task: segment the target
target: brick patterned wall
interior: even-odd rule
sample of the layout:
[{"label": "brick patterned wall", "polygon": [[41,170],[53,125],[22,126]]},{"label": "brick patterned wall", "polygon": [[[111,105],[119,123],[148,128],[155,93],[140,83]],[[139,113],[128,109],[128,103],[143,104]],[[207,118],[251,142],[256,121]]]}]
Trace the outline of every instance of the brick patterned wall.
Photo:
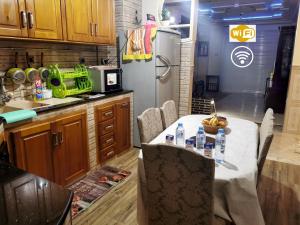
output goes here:
[{"label": "brick patterned wall", "polygon": [[181,56],[180,77],[180,91],[179,112],[179,116],[183,116],[186,115],[191,114],[191,110],[192,88],[193,81],[194,65],[194,53],[195,43],[191,41],[186,41],[188,42],[182,42],[181,45]]}]

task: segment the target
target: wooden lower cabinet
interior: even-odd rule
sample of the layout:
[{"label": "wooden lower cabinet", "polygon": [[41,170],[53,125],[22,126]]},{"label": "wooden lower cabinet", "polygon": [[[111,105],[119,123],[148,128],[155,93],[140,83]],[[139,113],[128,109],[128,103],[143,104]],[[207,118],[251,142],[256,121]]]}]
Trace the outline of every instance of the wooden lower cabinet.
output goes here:
[{"label": "wooden lower cabinet", "polygon": [[130,100],[131,99],[127,98],[125,99],[120,101],[116,103],[116,131],[117,129],[116,136],[117,143],[116,150],[117,148],[117,153],[119,153],[130,148],[131,144],[131,140],[130,139],[131,137],[130,132],[131,128],[130,117]]},{"label": "wooden lower cabinet", "polygon": [[45,178],[51,181],[54,181],[54,174],[52,158],[52,139],[51,122],[47,122],[43,123],[24,127],[20,129],[13,133],[14,144],[15,148],[16,166],[22,169],[34,174]]},{"label": "wooden lower cabinet", "polygon": [[131,147],[131,141],[130,128],[131,130],[130,121],[130,98],[125,98],[120,100],[112,102],[98,106],[96,106],[95,111],[96,119],[95,117],[96,124],[97,130],[96,128],[98,155],[98,162],[102,163],[113,157],[117,154],[123,152]]},{"label": "wooden lower cabinet", "polygon": [[15,147],[14,151],[16,166],[29,172],[55,182],[62,185],[67,185],[85,175],[88,170],[87,131],[86,122],[86,112],[75,112],[74,114],[53,119],[46,122],[32,125],[31,124],[18,128],[14,131],[11,132],[13,137],[13,143]]},{"label": "wooden lower cabinet", "polygon": [[66,117],[65,117],[56,121],[56,126],[59,144],[54,152],[54,164],[56,169],[55,172],[55,176],[58,180],[60,184],[65,185],[72,183],[72,181],[76,180],[85,175],[88,170],[88,163],[87,140],[86,113],[80,113]]}]

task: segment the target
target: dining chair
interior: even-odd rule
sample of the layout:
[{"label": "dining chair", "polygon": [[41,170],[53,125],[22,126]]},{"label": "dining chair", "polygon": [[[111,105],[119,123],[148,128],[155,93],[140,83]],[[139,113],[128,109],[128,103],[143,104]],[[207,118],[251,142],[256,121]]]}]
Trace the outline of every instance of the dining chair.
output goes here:
[{"label": "dining chair", "polygon": [[177,113],[175,101],[171,100],[169,100],[165,102],[160,109],[161,111],[163,126],[164,130],[165,129],[168,127],[178,119],[178,113]]},{"label": "dining chair", "polygon": [[213,159],[205,157],[177,146],[161,144],[156,145],[142,144],[143,157],[147,189],[147,198],[148,220],[143,224],[152,225],[209,225],[216,224],[220,225],[227,224],[224,220],[219,217],[214,217],[213,190],[215,167],[215,163]]},{"label": "dining chair", "polygon": [[140,140],[141,143],[148,143],[151,141],[163,131],[163,127],[162,122],[160,111],[158,108],[150,108],[146,110],[141,114],[141,115],[137,117],[138,126],[139,130]]},{"label": "dining chair", "polygon": [[270,107],[266,112],[261,125],[259,135],[260,140],[259,144],[258,155],[258,181],[259,179],[261,174],[267,155],[270,148],[273,137],[274,127],[274,113],[272,109]]}]

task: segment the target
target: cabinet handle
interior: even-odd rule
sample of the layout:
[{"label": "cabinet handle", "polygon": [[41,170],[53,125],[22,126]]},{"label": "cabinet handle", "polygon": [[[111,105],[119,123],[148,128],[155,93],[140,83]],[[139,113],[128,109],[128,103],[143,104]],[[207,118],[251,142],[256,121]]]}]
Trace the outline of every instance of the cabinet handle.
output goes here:
[{"label": "cabinet handle", "polygon": [[112,129],[113,127],[113,125],[110,125],[106,127],[105,126],[105,130]]},{"label": "cabinet handle", "polygon": [[29,27],[29,29],[32,29],[34,26],[34,17],[32,12],[28,12]]},{"label": "cabinet handle", "polygon": [[61,132],[58,133],[59,144],[62,144],[64,141],[63,137],[63,133]]},{"label": "cabinet handle", "polygon": [[107,156],[110,156],[114,154],[114,151],[111,151],[107,153]]},{"label": "cabinet handle", "polygon": [[93,23],[90,23],[91,35],[92,36],[94,36]]},{"label": "cabinet handle", "polygon": [[107,112],[103,115],[108,116],[112,115],[112,111],[108,111],[110,112]]},{"label": "cabinet handle", "polygon": [[98,30],[98,24],[96,22],[95,27],[95,36],[97,36]]},{"label": "cabinet handle", "polygon": [[125,107],[123,108],[128,107],[128,103],[122,103],[122,107]]},{"label": "cabinet handle", "polygon": [[22,28],[26,28],[27,26],[27,19],[26,12],[25,11],[21,11],[21,16],[22,24]]},{"label": "cabinet handle", "polygon": [[113,138],[109,138],[111,139],[106,140],[106,144],[107,143],[113,142]]},{"label": "cabinet handle", "polygon": [[52,146],[55,147],[59,145],[59,143],[58,134],[56,133],[52,133]]}]

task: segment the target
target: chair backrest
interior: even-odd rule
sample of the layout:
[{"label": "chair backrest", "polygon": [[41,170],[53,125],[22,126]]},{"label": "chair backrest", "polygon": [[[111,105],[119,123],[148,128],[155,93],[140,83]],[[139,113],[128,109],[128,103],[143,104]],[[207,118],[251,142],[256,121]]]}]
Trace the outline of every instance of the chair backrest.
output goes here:
[{"label": "chair backrest", "polygon": [[151,141],[163,131],[163,127],[162,122],[160,111],[158,108],[150,108],[146,110],[141,114],[141,115],[137,117],[138,126],[139,130],[140,138],[141,143],[148,143]]},{"label": "chair backrest", "polygon": [[260,176],[264,163],[270,147],[272,141],[274,129],[274,114],[272,109],[268,109],[264,117],[260,128],[260,132],[259,137],[260,135],[260,140],[258,152],[258,176]]},{"label": "chair backrest", "polygon": [[180,147],[176,146],[162,144],[156,145],[142,144],[144,166],[146,178],[147,192],[148,224],[153,225],[212,225],[214,216],[213,209],[213,189],[215,165],[214,160],[192,152]]},{"label": "chair backrest", "polygon": [[178,119],[178,113],[177,113],[175,101],[171,100],[169,100],[164,103],[160,109],[161,110],[163,126],[165,130],[168,127]]}]

